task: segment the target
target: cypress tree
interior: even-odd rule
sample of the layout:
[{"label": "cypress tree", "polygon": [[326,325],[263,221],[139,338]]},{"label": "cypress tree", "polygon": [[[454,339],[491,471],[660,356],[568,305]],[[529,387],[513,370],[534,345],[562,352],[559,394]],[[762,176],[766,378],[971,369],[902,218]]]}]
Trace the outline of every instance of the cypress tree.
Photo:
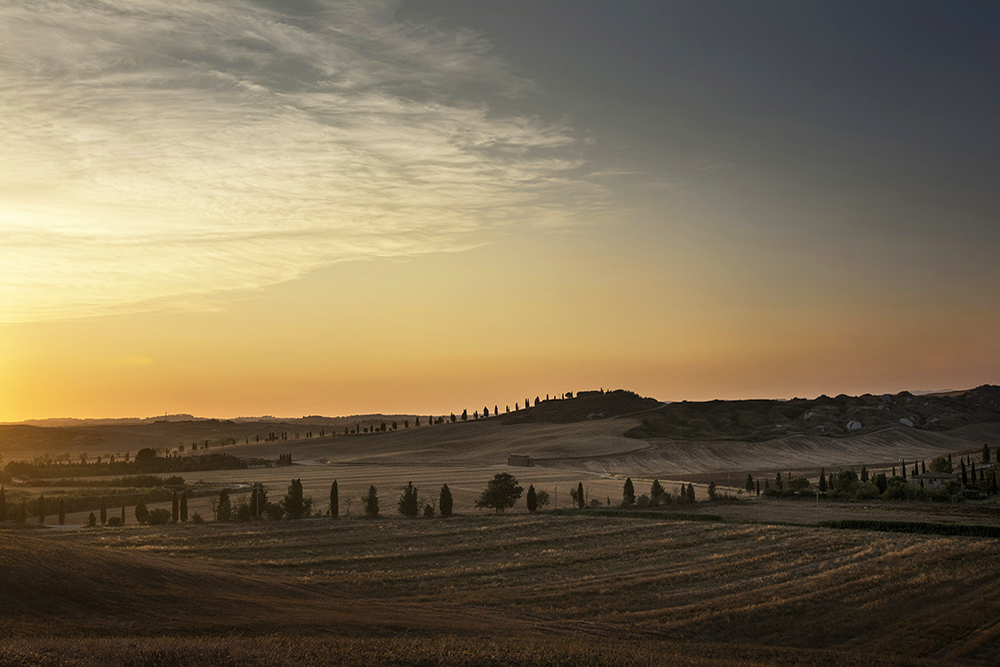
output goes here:
[{"label": "cypress tree", "polygon": [[418,515],[420,510],[419,506],[417,490],[410,481],[403,491],[397,503],[399,513],[408,517],[414,517]]},{"label": "cypress tree", "polygon": [[453,505],[453,497],[446,483],[441,488],[439,500],[439,511],[442,517],[449,517],[452,515]]},{"label": "cypress tree", "polygon": [[376,487],[371,485],[367,494],[363,499],[365,514],[371,517],[378,516],[379,512],[379,506]]},{"label": "cypress tree", "polygon": [[922,473],[926,473],[926,461],[921,461],[921,471]]},{"label": "cypress tree", "polygon": [[178,493],[174,489],[172,497],[172,522],[176,524],[179,520],[179,502]]},{"label": "cypress tree", "polygon": [[963,486],[967,486],[968,484],[967,471],[965,461],[964,459],[960,459],[961,467],[961,478]]},{"label": "cypress tree", "polygon": [[749,493],[753,493],[754,489],[754,482],[751,474],[748,473],[745,486],[745,490]]},{"label": "cypress tree", "polygon": [[973,462],[972,460],[971,464],[970,473],[972,482],[974,485],[977,481],[976,469],[974,460]]},{"label": "cypress tree", "polygon": [[107,500],[105,495],[102,499],[100,511],[100,520],[102,525],[105,525],[107,522]]},{"label": "cypress tree", "polygon": [[5,493],[3,486],[0,486],[0,522],[7,521],[8,515]]},{"label": "cypress tree", "polygon": [[689,503],[696,503],[695,492],[693,485],[693,483],[689,483],[687,492],[688,498]]},{"label": "cypress tree", "polygon": [[583,509],[586,507],[586,502],[584,494],[584,489],[581,481],[580,483],[579,481],[576,493],[576,501],[578,508]]},{"label": "cypress tree", "polygon": [[759,497],[761,492],[760,483],[759,479],[757,480],[756,481],[756,496]]},{"label": "cypress tree", "polygon": [[537,509],[537,497],[533,485],[529,485],[526,497],[526,504],[528,511],[534,513]]},{"label": "cypress tree", "polygon": [[181,522],[186,522],[188,518],[188,512],[187,491],[184,491],[181,495],[179,505],[179,514]]},{"label": "cypress tree", "polygon": [[777,473],[776,474],[776,489],[780,492],[783,488],[782,474],[779,472]]},{"label": "cypress tree", "polygon": [[330,493],[330,502],[329,509],[331,518],[335,519],[339,518],[339,498],[338,483],[336,479],[332,483]]},{"label": "cypress tree", "polygon": [[121,523],[124,527],[126,520],[126,514],[125,507],[123,504],[121,511]]},{"label": "cypress tree", "polygon": [[867,469],[865,465],[862,466],[861,477],[861,481],[866,483],[869,479],[869,477]]},{"label": "cypress tree", "polygon": [[636,500],[633,482],[629,476],[625,482],[623,488],[623,494],[622,507],[629,508],[636,504]]},{"label": "cypress tree", "polygon": [[821,472],[819,478],[819,482],[818,487],[820,492],[826,492],[828,487],[827,486],[826,474],[825,473],[825,468],[821,468]]},{"label": "cypress tree", "polygon": [[666,492],[659,480],[655,478],[650,488],[650,498],[651,502],[655,507],[661,503]]}]

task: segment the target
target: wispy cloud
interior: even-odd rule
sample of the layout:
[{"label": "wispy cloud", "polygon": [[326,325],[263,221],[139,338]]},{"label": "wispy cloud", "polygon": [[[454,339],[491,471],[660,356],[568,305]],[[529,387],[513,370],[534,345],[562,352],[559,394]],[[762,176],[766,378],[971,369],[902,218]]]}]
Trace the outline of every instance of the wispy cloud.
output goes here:
[{"label": "wispy cloud", "polygon": [[530,91],[531,83],[517,79],[476,34],[396,22],[391,3],[29,2],[0,4],[0,323],[95,315],[157,303],[201,304],[203,296],[277,283],[329,263],[354,258],[403,255],[467,247],[483,229],[529,221],[541,225],[564,225],[603,199],[602,187],[578,180],[580,143],[570,127],[499,111],[491,102]]}]

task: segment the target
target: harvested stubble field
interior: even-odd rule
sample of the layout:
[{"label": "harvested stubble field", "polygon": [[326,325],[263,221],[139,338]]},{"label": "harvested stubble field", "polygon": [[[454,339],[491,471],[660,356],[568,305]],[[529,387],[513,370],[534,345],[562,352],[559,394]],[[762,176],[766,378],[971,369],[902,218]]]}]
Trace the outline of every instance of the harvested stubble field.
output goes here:
[{"label": "harvested stubble field", "polygon": [[768,664],[989,664],[1000,648],[1000,561],[995,540],[777,526],[606,517],[515,514],[408,520],[401,517],[274,523],[0,533],[4,640],[1,664],[203,664],[382,664],[386,665],[661,664],[763,665]]}]

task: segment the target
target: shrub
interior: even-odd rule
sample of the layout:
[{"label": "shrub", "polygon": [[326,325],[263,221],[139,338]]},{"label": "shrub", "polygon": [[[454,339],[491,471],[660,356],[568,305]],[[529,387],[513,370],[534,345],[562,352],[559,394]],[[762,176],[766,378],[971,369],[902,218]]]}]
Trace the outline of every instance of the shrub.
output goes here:
[{"label": "shrub", "polygon": [[434,508],[430,504],[426,504],[424,508],[423,513],[425,517],[430,518],[434,516]]},{"label": "shrub", "polygon": [[650,499],[646,494],[642,494],[637,498],[636,503],[637,507],[642,508],[647,508],[650,504]]},{"label": "shrub", "polygon": [[204,521],[200,514],[198,512],[194,512],[191,516],[191,519],[194,524],[202,524]]},{"label": "shrub", "polygon": [[112,516],[107,519],[107,525],[110,527],[119,527],[123,525],[121,518],[117,516]]},{"label": "shrub", "polygon": [[158,508],[150,511],[148,517],[148,523],[151,525],[163,525],[171,522],[172,516],[172,512],[164,508]]},{"label": "shrub", "polygon": [[854,496],[857,500],[872,500],[877,499],[880,495],[878,487],[870,481],[868,482],[860,482]]}]

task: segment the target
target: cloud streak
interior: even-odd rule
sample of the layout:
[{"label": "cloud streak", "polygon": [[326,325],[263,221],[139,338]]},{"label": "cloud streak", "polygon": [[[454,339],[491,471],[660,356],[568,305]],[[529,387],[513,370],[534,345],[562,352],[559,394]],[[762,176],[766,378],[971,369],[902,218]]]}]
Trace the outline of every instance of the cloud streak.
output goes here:
[{"label": "cloud streak", "polygon": [[523,94],[532,84],[514,77],[475,34],[397,22],[391,4],[25,2],[0,5],[0,322],[22,322],[96,315],[169,304],[203,308],[211,294],[275,284],[336,261],[460,249],[477,243],[477,232],[513,224],[562,225],[604,204],[604,188],[577,178],[581,142],[570,127],[501,111],[498,101]]}]

